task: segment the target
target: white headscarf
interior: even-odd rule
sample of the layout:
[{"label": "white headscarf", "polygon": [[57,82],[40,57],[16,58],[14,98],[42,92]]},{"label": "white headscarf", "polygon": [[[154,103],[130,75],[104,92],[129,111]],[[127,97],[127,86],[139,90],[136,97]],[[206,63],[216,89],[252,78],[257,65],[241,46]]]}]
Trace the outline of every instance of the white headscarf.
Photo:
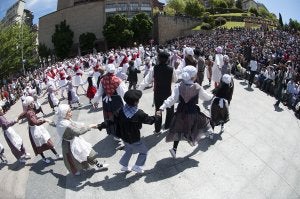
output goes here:
[{"label": "white headscarf", "polygon": [[197,72],[197,70],[194,66],[190,65],[189,65],[185,67],[184,66],[182,73],[182,78],[184,81],[184,83],[193,83],[193,81],[191,79],[196,76]]},{"label": "white headscarf", "polygon": [[231,83],[232,77],[228,74],[224,74],[222,77],[222,82],[223,82],[229,85]]},{"label": "white headscarf", "polygon": [[106,71],[109,73],[114,73],[116,69],[115,70],[115,65],[113,64],[108,64],[106,67]]},{"label": "white headscarf", "polygon": [[24,102],[23,103],[25,107],[27,107],[34,102],[34,98],[30,96],[26,96]]},{"label": "white headscarf", "polygon": [[63,133],[64,134],[66,128],[70,125],[71,121],[72,120],[69,120],[65,119],[67,113],[70,109],[70,106],[66,104],[61,104],[58,106],[57,117],[56,130],[62,140]]}]

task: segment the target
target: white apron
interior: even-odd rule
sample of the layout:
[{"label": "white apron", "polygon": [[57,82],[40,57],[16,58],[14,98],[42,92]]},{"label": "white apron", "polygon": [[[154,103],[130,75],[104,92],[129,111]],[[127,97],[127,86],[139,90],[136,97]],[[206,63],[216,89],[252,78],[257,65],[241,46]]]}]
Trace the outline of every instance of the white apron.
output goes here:
[{"label": "white apron", "polygon": [[2,144],[0,142],[0,154],[4,148]]},{"label": "white apron", "polygon": [[71,151],[75,159],[81,163],[85,161],[87,161],[87,157],[88,157],[92,149],[92,145],[84,140],[84,139],[80,137],[76,137],[70,141],[71,144],[70,149],[71,147]]},{"label": "white apron", "polygon": [[42,126],[29,126],[30,132],[36,146],[39,147],[46,143],[47,143],[47,142],[51,137],[48,131]]},{"label": "white apron", "polygon": [[15,148],[19,150],[20,151],[21,151],[21,147],[23,143],[22,138],[15,132],[13,128],[9,127],[6,131],[5,129],[5,132],[9,140]]},{"label": "white apron", "polygon": [[52,102],[54,106],[57,106],[59,103],[59,101],[55,95],[54,92],[52,93],[50,93],[50,97]]}]

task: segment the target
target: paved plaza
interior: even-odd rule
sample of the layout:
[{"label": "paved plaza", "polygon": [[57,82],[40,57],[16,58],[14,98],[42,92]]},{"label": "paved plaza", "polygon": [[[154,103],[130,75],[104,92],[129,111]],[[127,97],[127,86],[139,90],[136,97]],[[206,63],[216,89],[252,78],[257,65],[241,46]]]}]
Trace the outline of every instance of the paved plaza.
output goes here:
[{"label": "paved plaza", "polygon": [[[271,198],[286,199],[300,198],[300,122],[287,107],[274,108],[275,99],[256,88],[251,89],[241,80],[235,80],[235,89],[230,108],[230,120],[225,126],[225,132],[221,135],[216,135],[213,141],[206,139],[201,140],[198,146],[192,147],[186,142],[180,142],[178,147],[177,158],[173,159],[169,153],[172,143],[165,143],[166,132],[157,136],[153,134],[154,126],[143,125],[142,131],[143,139],[148,147],[149,151],[144,174],[124,173],[120,171],[120,166],[118,162],[124,152],[114,150],[119,145],[104,131],[92,130],[83,136],[99,154],[99,160],[110,164],[108,171],[87,171],[78,176],[74,176],[68,173],[62,160],[56,160],[51,151],[47,151],[45,155],[52,157],[50,165],[45,164],[39,156],[35,157],[29,141],[27,123],[18,124],[13,127],[23,138],[25,147],[33,157],[23,166],[17,162],[11,153],[1,132],[0,139],[5,148],[8,161],[7,165],[0,165],[1,194],[0,198],[7,199],[13,198],[40,199],[54,198],[58,199],[63,198],[67,199],[96,198],[103,199],[126,198],[159,198],[220,199],[228,198],[233,199],[247,198],[256,199]],[[73,111],[73,119],[87,124],[103,122],[101,106],[97,110],[93,110],[84,95],[80,95],[83,106]],[[144,91],[139,107],[149,114],[154,114],[153,99],[153,93],[152,88]],[[15,119],[22,109],[20,101],[19,100],[5,116],[9,119]],[[59,152],[61,148],[55,127],[46,125]],[[47,119],[52,119],[54,115],[46,101],[43,106]],[[201,104],[201,109],[205,111],[209,104]],[[131,159],[130,164],[133,166],[136,156]],[[41,102],[46,100],[42,97]],[[217,127],[216,132],[221,128]]]}]

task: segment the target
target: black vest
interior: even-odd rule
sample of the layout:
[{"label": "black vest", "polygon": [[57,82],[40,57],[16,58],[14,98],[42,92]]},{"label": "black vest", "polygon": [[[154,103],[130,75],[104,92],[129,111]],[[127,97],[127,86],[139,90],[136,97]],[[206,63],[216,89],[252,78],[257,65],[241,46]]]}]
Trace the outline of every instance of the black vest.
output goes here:
[{"label": "black vest", "polygon": [[171,95],[171,87],[173,72],[173,68],[167,65],[156,65],[154,68],[154,99],[161,99],[165,100],[166,99]]}]

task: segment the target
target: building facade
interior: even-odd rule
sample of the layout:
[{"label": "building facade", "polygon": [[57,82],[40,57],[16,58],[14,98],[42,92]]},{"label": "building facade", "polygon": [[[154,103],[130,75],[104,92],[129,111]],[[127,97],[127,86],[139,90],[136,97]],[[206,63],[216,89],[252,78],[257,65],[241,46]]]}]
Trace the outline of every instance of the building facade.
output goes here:
[{"label": "building facade", "polygon": [[55,31],[55,25],[56,25],[65,20],[67,24],[74,33],[73,43],[79,45],[79,36],[82,34],[87,32],[94,33],[98,41],[104,41],[104,37],[102,33],[104,25],[108,16],[119,14],[123,14],[129,18],[131,18],[136,14],[140,12],[144,12],[151,16],[152,10],[152,0],[58,0],[57,7],[57,11],[44,16],[39,18],[39,43],[44,44],[51,49],[55,48],[54,47],[52,41],[52,36]]},{"label": "building facade", "polygon": [[20,23],[24,22],[26,24],[31,27],[32,27],[33,23],[33,16],[32,12],[26,9],[25,8],[25,1],[23,0],[19,0],[10,7],[8,9],[5,16],[1,21],[4,25],[5,26],[9,26],[13,24]]}]

